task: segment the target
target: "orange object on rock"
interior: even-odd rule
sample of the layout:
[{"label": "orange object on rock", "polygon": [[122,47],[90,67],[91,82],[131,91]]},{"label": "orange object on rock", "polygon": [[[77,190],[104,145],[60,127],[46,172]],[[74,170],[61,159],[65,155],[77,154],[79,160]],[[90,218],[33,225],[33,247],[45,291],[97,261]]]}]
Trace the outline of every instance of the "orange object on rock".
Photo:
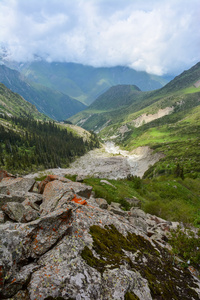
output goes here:
[{"label": "orange object on rock", "polygon": [[85,205],[87,204],[86,200],[85,200],[81,198],[77,198],[76,194],[73,199],[70,201],[72,201],[78,204]]}]

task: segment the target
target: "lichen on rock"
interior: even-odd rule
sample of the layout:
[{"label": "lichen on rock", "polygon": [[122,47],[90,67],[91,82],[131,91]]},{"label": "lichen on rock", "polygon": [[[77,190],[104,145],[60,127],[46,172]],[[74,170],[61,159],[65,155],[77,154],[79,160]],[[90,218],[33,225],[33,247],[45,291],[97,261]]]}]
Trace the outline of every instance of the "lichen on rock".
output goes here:
[{"label": "lichen on rock", "polygon": [[[74,183],[59,177],[52,177],[50,181],[45,184],[43,194],[36,194],[30,191],[25,193],[25,202],[19,201],[20,205],[11,204],[10,208],[17,205],[26,210],[31,208],[38,216],[35,220],[27,220],[23,224],[20,219],[7,219],[1,218],[4,223],[0,224],[0,299],[27,300],[44,299],[49,300],[74,299],[109,300],[113,299],[120,300],[144,300],[159,299],[163,300],[180,299],[199,299],[200,291],[200,280],[191,272],[192,268],[184,268],[169,250],[170,247],[167,242],[165,229],[175,225],[162,219],[146,214],[136,207],[127,212],[120,213],[118,206],[108,211],[105,200],[90,197],[92,188],[78,182]],[[21,185],[16,189],[18,194],[24,192]],[[14,184],[22,182],[19,178]],[[12,197],[16,197],[13,189]],[[11,203],[9,198],[7,203]]]}]

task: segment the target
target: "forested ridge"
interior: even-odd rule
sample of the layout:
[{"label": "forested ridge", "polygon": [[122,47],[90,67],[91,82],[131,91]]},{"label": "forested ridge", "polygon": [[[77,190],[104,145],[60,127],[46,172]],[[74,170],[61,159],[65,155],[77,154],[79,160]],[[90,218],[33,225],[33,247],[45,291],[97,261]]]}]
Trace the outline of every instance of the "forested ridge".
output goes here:
[{"label": "forested ridge", "polygon": [[22,173],[45,168],[67,167],[74,158],[84,154],[89,150],[99,146],[98,140],[95,134],[91,133],[90,139],[84,142],[83,138],[76,135],[64,128],[52,122],[43,122],[34,120],[30,118],[11,117],[1,116],[0,135],[0,168],[4,168],[9,171]]}]

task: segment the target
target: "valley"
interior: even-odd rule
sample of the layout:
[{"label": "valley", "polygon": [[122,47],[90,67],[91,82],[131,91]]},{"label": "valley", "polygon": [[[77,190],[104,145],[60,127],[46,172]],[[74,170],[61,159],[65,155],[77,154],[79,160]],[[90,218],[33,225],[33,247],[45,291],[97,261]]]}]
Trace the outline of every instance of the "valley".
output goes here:
[{"label": "valley", "polygon": [[122,150],[111,141],[107,141],[99,148],[90,151],[76,160],[70,164],[69,168],[64,168],[48,169],[42,172],[31,174],[26,175],[27,178],[32,178],[44,176],[44,174],[53,174],[61,176],[67,175],[77,175],[82,178],[91,177],[113,179],[120,179],[127,178],[128,175],[142,177],[147,169],[163,156],[159,154],[152,154],[153,150],[152,152],[148,147],[141,147],[136,150],[138,151],[127,152],[129,151]]},{"label": "valley", "polygon": [[[177,77],[160,90],[142,92],[136,85],[115,85],[101,95],[86,109],[60,122],[55,121],[62,116],[68,116],[72,108],[57,101],[59,97],[54,99],[55,93],[47,89],[49,93],[43,94],[45,101],[50,92],[55,105],[51,106],[51,100],[40,104],[40,93],[35,97],[35,89],[27,89],[27,81],[22,81],[18,73],[6,69],[9,74],[16,74],[18,79],[12,78],[12,85],[25,87],[25,95],[31,90],[30,97],[39,99],[35,106],[19,95],[0,84],[0,209],[0,239],[3,246],[0,249],[0,299],[27,300],[42,299],[46,300],[71,299],[94,299],[153,300],[157,299],[170,300],[173,292],[174,299],[199,299],[200,274],[199,255],[200,217],[200,171],[199,167],[200,151],[200,89],[199,85],[200,71],[200,64],[197,65]],[[44,108],[46,114],[39,112],[36,107]],[[116,297],[107,297],[108,293],[113,294],[114,290]]]}]

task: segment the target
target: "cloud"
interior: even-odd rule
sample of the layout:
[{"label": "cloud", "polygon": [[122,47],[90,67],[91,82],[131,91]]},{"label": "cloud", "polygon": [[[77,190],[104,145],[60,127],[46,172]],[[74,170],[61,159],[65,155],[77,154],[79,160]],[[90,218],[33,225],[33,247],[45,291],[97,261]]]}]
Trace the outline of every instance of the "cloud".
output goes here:
[{"label": "cloud", "polygon": [[0,0],[0,44],[8,50],[8,56],[12,59],[19,61],[33,60],[35,54],[50,61],[58,61],[75,62],[95,66],[111,66],[122,65],[160,75],[167,73],[176,74],[194,64],[200,60],[200,32],[198,11],[200,7],[199,0],[148,0],[125,0],[48,0]]}]

